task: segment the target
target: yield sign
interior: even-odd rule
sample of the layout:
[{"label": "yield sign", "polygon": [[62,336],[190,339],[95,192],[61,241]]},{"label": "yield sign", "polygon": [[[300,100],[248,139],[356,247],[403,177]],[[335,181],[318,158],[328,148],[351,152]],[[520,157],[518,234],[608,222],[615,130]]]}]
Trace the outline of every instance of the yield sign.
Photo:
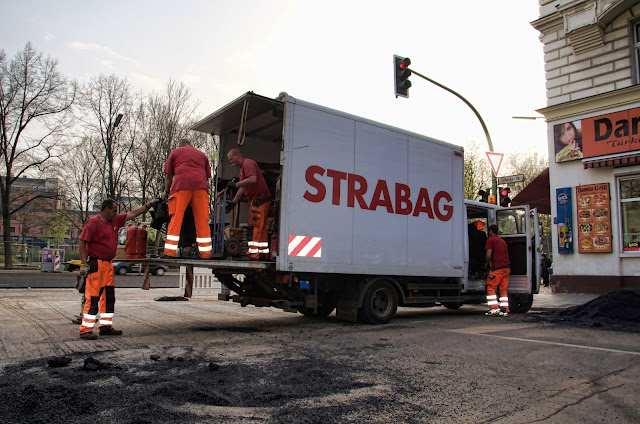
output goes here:
[{"label": "yield sign", "polygon": [[504,154],[502,153],[486,152],[489,161],[494,173],[494,175],[498,175],[499,168],[501,164]]}]

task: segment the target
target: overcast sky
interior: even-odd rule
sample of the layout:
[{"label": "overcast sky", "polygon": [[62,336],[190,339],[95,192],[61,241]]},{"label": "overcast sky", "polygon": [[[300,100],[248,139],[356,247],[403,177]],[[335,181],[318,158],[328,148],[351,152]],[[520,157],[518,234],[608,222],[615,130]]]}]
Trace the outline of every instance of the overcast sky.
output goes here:
[{"label": "overcast sky", "polygon": [[415,70],[462,94],[475,106],[487,124],[496,152],[536,151],[547,154],[545,121],[513,120],[512,116],[535,116],[535,109],[546,106],[543,51],[538,32],[529,23],[539,17],[537,0],[379,1],[210,0],[152,1],[21,0],[1,3],[0,47],[11,57],[30,40],[35,48],[58,59],[61,72],[81,82],[104,73],[127,77],[134,86],[144,91],[162,88],[171,77],[186,84],[201,103],[200,112],[203,117],[248,91],[273,98],[283,91],[298,98],[460,145],[475,140],[486,146],[486,137],[475,115],[460,99],[413,75],[409,99],[393,97],[393,54],[410,57]]}]

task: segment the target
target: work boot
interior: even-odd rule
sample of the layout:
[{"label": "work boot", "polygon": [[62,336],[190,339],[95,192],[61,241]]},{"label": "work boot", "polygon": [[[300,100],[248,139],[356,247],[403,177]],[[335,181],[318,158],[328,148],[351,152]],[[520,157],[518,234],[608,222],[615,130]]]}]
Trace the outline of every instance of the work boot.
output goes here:
[{"label": "work boot", "polygon": [[497,316],[502,312],[498,309],[490,309],[489,311],[484,314],[487,316]]},{"label": "work boot", "polygon": [[84,333],[80,333],[80,338],[84,340],[94,340],[98,339],[98,335],[97,335],[92,332],[86,332]]},{"label": "work boot", "polygon": [[115,329],[111,326],[101,326],[99,332],[100,336],[117,336],[122,335],[123,332],[121,330],[117,330]]},{"label": "work boot", "polygon": [[507,312],[500,311],[499,314],[499,316],[504,317],[508,317],[509,315],[509,313]]}]

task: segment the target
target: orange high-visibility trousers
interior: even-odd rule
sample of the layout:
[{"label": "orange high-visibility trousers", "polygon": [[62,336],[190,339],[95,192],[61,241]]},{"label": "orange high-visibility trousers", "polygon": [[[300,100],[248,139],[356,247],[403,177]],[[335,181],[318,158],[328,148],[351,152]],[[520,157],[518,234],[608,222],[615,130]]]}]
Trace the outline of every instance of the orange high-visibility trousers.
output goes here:
[{"label": "orange high-visibility trousers", "polygon": [[271,200],[258,206],[250,205],[247,223],[252,230],[248,237],[248,249],[247,256],[254,259],[259,259],[261,254],[264,258],[268,258],[270,250],[269,249],[267,225],[268,214],[271,203]]},{"label": "orange high-visibility trousers", "polygon": [[90,273],[86,276],[85,291],[85,299],[82,320],[80,327],[80,334],[92,332],[97,320],[98,313],[100,317],[99,322],[99,327],[112,326],[115,300],[114,279],[114,269],[111,261],[91,259],[89,262],[90,268]]},{"label": "orange high-visibility trousers", "polygon": [[[509,267],[490,271],[487,280],[487,303],[490,309],[495,309],[499,308],[504,309],[504,312],[509,312],[509,306],[507,290],[509,279],[510,271]],[[496,287],[500,294],[499,303],[497,298]]]},{"label": "orange high-visibility trousers", "polygon": [[207,190],[203,189],[185,189],[171,194],[168,201],[168,205],[170,220],[167,232],[167,236],[164,248],[165,255],[175,257],[177,254],[177,250],[180,238],[180,234],[185,210],[190,204],[193,212],[196,230],[196,240],[198,247],[200,258],[205,259],[210,258],[212,247],[212,241],[209,223],[209,196]]}]

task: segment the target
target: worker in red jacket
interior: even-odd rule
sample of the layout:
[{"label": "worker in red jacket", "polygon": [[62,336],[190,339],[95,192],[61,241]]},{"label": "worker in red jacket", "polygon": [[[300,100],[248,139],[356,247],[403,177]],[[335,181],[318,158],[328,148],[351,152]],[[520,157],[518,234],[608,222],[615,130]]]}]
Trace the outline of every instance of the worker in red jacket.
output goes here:
[{"label": "worker in red jacket", "polygon": [[249,259],[256,260],[262,259],[268,260],[269,253],[267,224],[268,214],[271,203],[271,194],[260,169],[256,162],[251,159],[245,158],[239,149],[233,148],[228,152],[227,156],[232,166],[236,166],[240,167],[238,182],[229,182],[227,187],[232,188],[239,188],[229,206],[233,208],[245,195],[249,203],[249,213],[247,223],[249,228],[247,237],[248,243],[248,250],[247,255]]},{"label": "worker in red jacket", "polygon": [[113,322],[115,298],[114,283],[114,269],[112,261],[117,252],[117,245],[118,231],[126,221],[132,219],[141,214],[149,211],[151,203],[146,204],[128,213],[118,214],[118,205],[113,199],[105,199],[102,204],[100,213],[87,221],[79,238],[80,272],[86,276],[84,295],[85,299],[80,328],[80,338],[90,340],[99,338],[93,331],[99,313],[99,336],[119,336],[123,332],[113,328]]},{"label": "worker in red jacket", "polygon": [[208,180],[212,175],[208,157],[202,152],[193,147],[188,139],[181,139],[177,148],[170,153],[164,171],[166,175],[165,180],[165,193],[169,193],[168,205],[170,220],[167,231],[166,241],[164,247],[164,255],[176,258],[185,209],[190,205],[192,209],[196,228],[196,241],[200,258],[207,259],[211,257],[212,243],[211,232],[209,224],[209,205]]},{"label": "worker in red jacket", "polygon": [[[486,286],[487,292],[487,302],[490,310],[485,314],[489,316],[508,316],[509,310],[509,304],[507,291],[510,272],[510,262],[508,254],[508,246],[506,242],[498,236],[498,226],[494,224],[489,226],[489,237],[485,245],[486,254],[485,259],[485,269],[489,269]],[[500,294],[499,299],[496,292],[496,287]]]}]

